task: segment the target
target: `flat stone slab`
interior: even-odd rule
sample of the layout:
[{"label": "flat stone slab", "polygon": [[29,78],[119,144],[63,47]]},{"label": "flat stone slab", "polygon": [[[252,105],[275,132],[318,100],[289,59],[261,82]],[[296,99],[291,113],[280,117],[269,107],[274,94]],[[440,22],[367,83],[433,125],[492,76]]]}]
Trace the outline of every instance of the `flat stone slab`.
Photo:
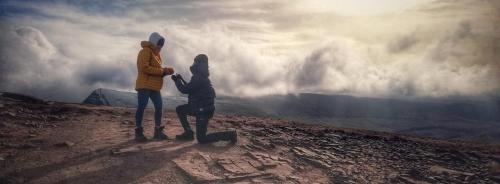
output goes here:
[{"label": "flat stone slab", "polygon": [[258,167],[258,169],[262,169],[266,168],[273,167],[277,166],[280,162],[279,163],[279,158],[276,156],[270,155],[265,153],[257,152],[247,152],[246,155],[250,156],[250,157],[259,162],[263,166]]},{"label": "flat stone slab", "polygon": [[199,153],[195,153],[189,156],[179,158],[172,161],[192,179],[197,182],[206,182],[220,180],[224,178],[215,175],[210,172],[210,170],[209,163],[210,159],[208,155],[201,154]]},{"label": "flat stone slab", "polygon": [[325,157],[322,155],[320,155],[306,148],[300,147],[293,147],[295,148],[291,149],[294,154],[303,159],[311,163],[312,164],[322,168],[329,169],[332,167],[324,161],[321,160],[325,160]]},{"label": "flat stone slab", "polygon": [[202,152],[195,152],[173,160],[173,162],[195,182],[205,182],[228,181],[232,182],[252,178],[270,175],[272,174],[267,169],[277,166],[280,162],[277,157],[263,153],[255,152],[249,152],[242,154],[216,156],[212,157]]},{"label": "flat stone slab", "polygon": [[472,173],[464,172],[450,169],[442,167],[442,166],[435,165],[431,167],[430,167],[429,171],[434,174],[438,174],[439,175],[443,174],[458,175],[463,175],[470,176],[475,175]]},{"label": "flat stone slab", "polygon": [[317,154],[306,148],[300,147],[294,147],[292,150],[296,155],[310,157],[316,157],[317,155]]},{"label": "flat stone slab", "polygon": [[254,173],[258,172],[258,167],[262,167],[262,164],[246,156],[242,156],[239,158],[228,157],[217,159],[217,163],[221,166],[227,171],[233,174],[237,174],[237,175]]},{"label": "flat stone slab", "polygon": [[140,144],[136,144],[126,147],[118,149],[113,149],[111,150],[111,154],[116,155],[120,155],[130,153],[136,153],[146,151],[154,152],[155,151],[172,151],[173,149],[177,149],[182,146],[186,146],[185,145],[171,146],[168,145],[172,142],[168,141],[152,141],[146,143]]}]

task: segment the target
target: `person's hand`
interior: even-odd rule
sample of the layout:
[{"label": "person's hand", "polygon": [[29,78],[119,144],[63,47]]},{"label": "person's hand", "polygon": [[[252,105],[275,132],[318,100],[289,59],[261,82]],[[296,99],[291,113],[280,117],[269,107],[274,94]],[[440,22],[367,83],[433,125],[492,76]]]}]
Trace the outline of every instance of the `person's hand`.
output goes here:
[{"label": "person's hand", "polygon": [[174,82],[175,81],[178,79],[177,76],[178,75],[172,75],[171,78]]},{"label": "person's hand", "polygon": [[183,77],[179,74],[178,74],[175,76],[179,79],[183,80]]},{"label": "person's hand", "polygon": [[174,69],[170,67],[167,67],[163,68],[163,76],[168,75],[172,75],[174,73]]}]

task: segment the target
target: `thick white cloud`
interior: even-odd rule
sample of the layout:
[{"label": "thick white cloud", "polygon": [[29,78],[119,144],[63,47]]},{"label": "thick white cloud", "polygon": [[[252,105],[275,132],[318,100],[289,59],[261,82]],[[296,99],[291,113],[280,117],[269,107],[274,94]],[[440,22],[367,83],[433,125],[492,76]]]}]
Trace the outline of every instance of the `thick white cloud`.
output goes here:
[{"label": "thick white cloud", "polygon": [[[162,53],[166,66],[174,66],[177,72],[189,77],[189,67],[197,54],[204,53],[209,55],[211,78],[218,93],[226,95],[259,95],[304,92],[343,93],[366,96],[433,96],[498,94],[500,88],[499,39],[499,3],[494,1],[476,1],[462,0],[457,2],[437,1],[392,13],[352,16],[324,10],[304,9],[301,1],[251,1],[247,2],[225,1],[155,1],[147,2],[117,1],[106,4],[91,2],[81,4],[61,3],[5,1],[0,15],[1,27],[0,67],[1,71],[0,90],[22,92],[45,98],[74,101],[82,100],[93,88],[104,87],[133,91],[136,74],[136,59],[140,41],[145,40],[152,31],[160,32],[168,39]],[[167,80],[165,93],[177,94],[171,81]]]}]

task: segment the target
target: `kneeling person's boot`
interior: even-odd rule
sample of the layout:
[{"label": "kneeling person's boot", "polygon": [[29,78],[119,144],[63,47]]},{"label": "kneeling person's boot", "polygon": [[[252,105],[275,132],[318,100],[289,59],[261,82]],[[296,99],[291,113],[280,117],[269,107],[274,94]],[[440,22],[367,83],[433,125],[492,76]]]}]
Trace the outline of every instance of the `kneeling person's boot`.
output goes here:
[{"label": "kneeling person's boot", "polygon": [[194,140],[194,135],[193,131],[189,130],[191,131],[186,131],[182,134],[178,135],[176,135],[176,139],[180,140],[184,140],[188,141],[190,140]]},{"label": "kneeling person's boot", "polygon": [[135,140],[139,142],[143,142],[147,141],[147,139],[144,135],[143,132],[143,128],[141,127],[137,128],[135,130]]},{"label": "kneeling person's boot", "polygon": [[159,126],[161,127],[155,127],[154,135],[154,139],[163,140],[168,139],[168,136],[163,133],[164,126]]},{"label": "kneeling person's boot", "polygon": [[229,139],[232,144],[235,144],[237,141],[237,132],[233,130],[234,131],[230,131],[230,138]]}]

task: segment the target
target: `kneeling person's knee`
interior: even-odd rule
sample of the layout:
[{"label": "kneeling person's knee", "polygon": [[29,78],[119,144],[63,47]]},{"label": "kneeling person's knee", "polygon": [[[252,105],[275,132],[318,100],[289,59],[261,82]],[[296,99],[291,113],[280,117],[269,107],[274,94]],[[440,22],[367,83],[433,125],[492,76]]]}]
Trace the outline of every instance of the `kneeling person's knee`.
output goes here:
[{"label": "kneeling person's knee", "polygon": [[207,136],[206,133],[206,131],[198,131],[197,129],[196,133],[196,137],[197,141],[201,144],[209,143],[210,141]]},{"label": "kneeling person's knee", "polygon": [[207,132],[209,118],[203,115],[198,115],[196,118],[197,124],[196,137],[199,143],[206,143],[211,141],[209,140],[206,134]]},{"label": "kneeling person's knee", "polygon": [[185,105],[180,105],[176,107],[176,112],[179,114],[183,114],[187,113],[186,110],[187,110]]}]

